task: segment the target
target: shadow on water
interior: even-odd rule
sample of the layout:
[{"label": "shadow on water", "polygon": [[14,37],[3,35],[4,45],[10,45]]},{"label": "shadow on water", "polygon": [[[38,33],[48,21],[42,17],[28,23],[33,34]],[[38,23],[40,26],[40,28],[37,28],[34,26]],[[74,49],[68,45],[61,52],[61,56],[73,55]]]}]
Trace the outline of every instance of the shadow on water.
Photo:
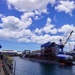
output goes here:
[{"label": "shadow on water", "polygon": [[75,66],[62,66],[49,64],[36,62],[28,60],[22,59],[17,57],[13,59],[17,60],[16,61],[16,75],[75,75]]},{"label": "shadow on water", "polygon": [[48,64],[44,63],[40,63],[41,71],[41,75],[55,75],[55,72],[54,72],[56,65]]},{"label": "shadow on water", "polygon": [[61,66],[57,65],[45,64],[42,63],[40,64],[41,68],[41,75],[75,75],[75,66]]}]

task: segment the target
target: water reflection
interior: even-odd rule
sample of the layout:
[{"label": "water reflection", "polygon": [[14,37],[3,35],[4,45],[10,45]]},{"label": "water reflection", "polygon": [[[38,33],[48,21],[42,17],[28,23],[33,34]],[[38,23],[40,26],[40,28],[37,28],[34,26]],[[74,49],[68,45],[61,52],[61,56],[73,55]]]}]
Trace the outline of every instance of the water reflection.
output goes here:
[{"label": "water reflection", "polygon": [[16,60],[16,75],[75,75],[75,66],[61,66],[48,64],[36,62],[23,59],[19,58],[20,57],[15,57],[14,60]]},{"label": "water reflection", "polygon": [[55,75],[54,69],[55,71],[55,65],[48,64],[42,63],[40,63],[41,69],[41,74],[39,75]]},{"label": "water reflection", "polygon": [[75,75],[75,65],[74,67],[73,65],[72,70],[73,75]]}]

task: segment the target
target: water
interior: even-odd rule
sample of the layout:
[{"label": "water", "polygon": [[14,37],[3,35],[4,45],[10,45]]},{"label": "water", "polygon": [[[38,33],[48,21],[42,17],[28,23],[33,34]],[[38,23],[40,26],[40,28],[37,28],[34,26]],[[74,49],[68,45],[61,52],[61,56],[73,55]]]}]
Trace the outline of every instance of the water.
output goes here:
[{"label": "water", "polygon": [[16,75],[75,75],[75,66],[64,66],[54,65],[42,63],[32,61],[23,59],[18,57],[15,57],[14,59],[16,62]]}]

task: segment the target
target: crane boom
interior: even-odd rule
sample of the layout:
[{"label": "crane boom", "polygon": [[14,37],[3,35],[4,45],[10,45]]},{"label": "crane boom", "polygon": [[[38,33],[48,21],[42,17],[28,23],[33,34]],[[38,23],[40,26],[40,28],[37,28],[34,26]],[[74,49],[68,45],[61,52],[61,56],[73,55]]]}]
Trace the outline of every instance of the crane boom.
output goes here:
[{"label": "crane boom", "polygon": [[65,45],[72,34],[73,32],[73,30],[72,30],[66,40],[63,45],[65,46]]}]

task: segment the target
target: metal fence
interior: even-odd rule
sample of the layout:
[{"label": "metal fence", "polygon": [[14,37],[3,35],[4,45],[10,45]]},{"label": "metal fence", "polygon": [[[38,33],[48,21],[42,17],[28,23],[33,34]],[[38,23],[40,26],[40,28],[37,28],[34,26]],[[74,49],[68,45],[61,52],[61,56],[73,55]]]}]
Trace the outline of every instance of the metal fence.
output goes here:
[{"label": "metal fence", "polygon": [[4,56],[3,59],[3,68],[6,75],[15,75],[16,65],[16,61],[7,57],[8,56]]}]

